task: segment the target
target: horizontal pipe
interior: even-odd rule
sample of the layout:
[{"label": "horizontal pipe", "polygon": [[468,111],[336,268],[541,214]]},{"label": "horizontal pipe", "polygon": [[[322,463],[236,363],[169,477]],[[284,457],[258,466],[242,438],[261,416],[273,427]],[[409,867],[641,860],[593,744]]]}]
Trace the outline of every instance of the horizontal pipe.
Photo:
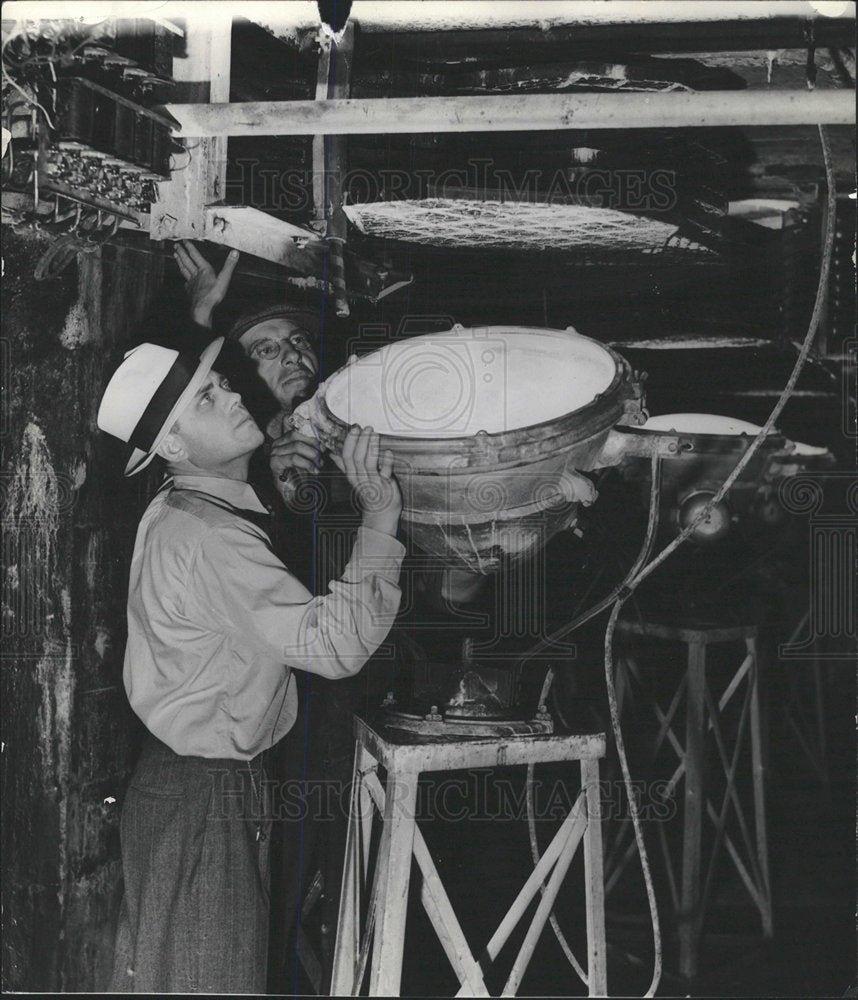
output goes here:
[{"label": "horizontal pipe", "polygon": [[330,135],[529,131],[576,129],[607,129],[828,124],[839,125],[855,124],[855,94],[850,90],[783,90],[773,91],[640,92],[414,98],[247,102],[223,104],[167,104],[166,109],[180,124],[179,137],[275,135]]}]

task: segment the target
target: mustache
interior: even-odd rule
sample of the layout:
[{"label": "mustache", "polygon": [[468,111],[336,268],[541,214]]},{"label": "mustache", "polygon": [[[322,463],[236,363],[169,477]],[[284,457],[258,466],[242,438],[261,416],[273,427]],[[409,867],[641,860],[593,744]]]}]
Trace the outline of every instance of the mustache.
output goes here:
[{"label": "mustache", "polygon": [[296,374],[303,374],[308,376],[311,378],[315,377],[315,372],[304,364],[300,362],[292,364],[286,369],[281,377],[281,381],[292,377]]}]

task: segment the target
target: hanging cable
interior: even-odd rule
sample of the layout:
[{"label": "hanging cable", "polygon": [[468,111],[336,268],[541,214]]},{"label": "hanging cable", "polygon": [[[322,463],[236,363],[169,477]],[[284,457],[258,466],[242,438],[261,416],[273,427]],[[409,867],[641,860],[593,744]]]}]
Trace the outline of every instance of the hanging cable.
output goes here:
[{"label": "hanging cable", "polygon": [[793,392],[795,385],[808,357],[818,329],[826,296],[835,231],[836,195],[830,149],[823,126],[818,126],[822,146],[828,190],[826,227],[821,268],[814,306],[807,331],[788,381],[771,412],[752,443],[715,494],[673,541],[669,544],[646,566],[629,586],[633,590],[660,565],[691,535],[698,524],[706,518],[732,487],[758,450],[776,422]]},{"label": "hanging cable", "polygon": [[[836,193],[830,150],[824,126],[818,125],[827,181],[827,216],[822,258],[814,306],[805,338],[790,377],[767,419],[754,440],[715,494],[686,528],[634,577],[617,597],[605,633],[605,671],[612,722],[618,742],[617,747],[626,787],[629,791],[631,780],[619,726],[619,718],[613,682],[613,634],[622,606],[635,589],[691,535],[697,525],[707,517],[713,508],[726,494],[739,477],[771,430],[791,395],[809,354],[819,326],[826,297],[835,230]],[[636,840],[644,870],[653,923],[654,935],[657,927],[657,911],[645,854],[637,807],[634,796],[628,795]],[[654,996],[661,974],[661,957],[659,948],[650,987],[646,997]]]},{"label": "hanging cable", "polygon": [[[620,594],[624,592],[627,582],[633,578],[649,556],[655,536],[658,517],[660,485],[660,459],[654,451],[651,461],[651,478],[648,520],[644,541],[634,562],[622,582],[617,585],[608,596],[574,620],[571,627],[564,629],[565,636],[598,613]],[[535,826],[534,781],[535,768],[533,763],[528,765],[526,783],[526,803],[531,853],[534,865],[538,863],[540,856]],[[550,925],[567,959],[581,980],[588,985],[588,974],[582,969],[558,923],[555,913],[552,911],[549,916]],[[538,705],[545,704],[555,676],[554,667],[549,667],[539,698]],[[660,965],[660,929],[656,912],[654,916],[654,937]],[[630,800],[634,798],[629,780],[626,787]],[[643,872],[645,879],[650,879],[648,862]],[[543,881],[540,885],[540,892],[544,895],[548,887]],[[618,725],[613,728],[616,735]]]},{"label": "hanging cable", "polygon": [[[639,570],[640,558],[624,581],[605,599],[545,640],[527,654],[525,660],[557,639],[565,636],[614,602],[605,635],[605,675],[610,715],[645,883],[653,928],[654,958],[652,979],[645,997],[654,997],[660,981],[662,968],[661,937],[655,895],[622,735],[613,677],[613,634],[623,605],[644,580],[690,537],[697,525],[708,517],[714,507],[727,494],[767,437],[791,396],[809,355],[818,330],[826,297],[835,234],[836,190],[830,149],[824,126],[818,127],[827,184],[826,221],[822,257],[814,305],[807,331],[789,378],[766,421],[747,450],[713,496],[686,527],[654,558]],[[531,848],[535,861],[539,857],[533,820],[533,765],[528,768],[528,815],[531,834]],[[583,972],[552,916],[552,926],[570,962],[585,982]],[[553,680],[554,672],[552,667],[546,677],[539,700],[543,705]],[[653,492],[656,480],[654,466],[650,505],[650,525],[654,518]]]}]

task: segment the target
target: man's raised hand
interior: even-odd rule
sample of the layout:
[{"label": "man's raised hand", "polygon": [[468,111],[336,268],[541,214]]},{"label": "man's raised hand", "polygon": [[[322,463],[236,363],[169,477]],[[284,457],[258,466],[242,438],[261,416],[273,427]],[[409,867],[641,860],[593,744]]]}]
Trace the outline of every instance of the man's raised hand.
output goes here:
[{"label": "man's raised hand", "polygon": [[269,463],[276,488],[285,502],[290,504],[303,478],[314,474],[320,463],[319,445],[315,439],[307,437],[294,430],[289,430],[272,443],[269,459]]},{"label": "man's raised hand", "polygon": [[175,244],[174,256],[180,272],[185,282],[193,319],[198,325],[211,328],[213,311],[224,299],[239,257],[238,250],[231,250],[220,272],[216,273],[212,266],[191,241],[183,240]]}]

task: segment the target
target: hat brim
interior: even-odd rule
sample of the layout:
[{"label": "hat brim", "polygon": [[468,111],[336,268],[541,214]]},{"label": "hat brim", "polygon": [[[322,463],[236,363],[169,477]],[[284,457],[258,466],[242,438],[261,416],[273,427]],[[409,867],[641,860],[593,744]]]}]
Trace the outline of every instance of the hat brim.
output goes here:
[{"label": "hat brim", "polygon": [[322,316],[320,312],[303,306],[287,306],[270,307],[254,313],[247,313],[234,323],[227,334],[227,338],[240,343],[245,334],[257,326],[274,319],[285,319],[302,325],[312,337],[316,345],[320,342],[322,327]]},{"label": "hat brim", "polygon": [[200,356],[199,366],[168,415],[159,433],[148,452],[135,447],[123,472],[126,477],[134,475],[148,466],[155,456],[157,449],[172,426],[193,398],[214,365],[221,351],[224,341],[224,337],[218,337],[207,346]]}]

